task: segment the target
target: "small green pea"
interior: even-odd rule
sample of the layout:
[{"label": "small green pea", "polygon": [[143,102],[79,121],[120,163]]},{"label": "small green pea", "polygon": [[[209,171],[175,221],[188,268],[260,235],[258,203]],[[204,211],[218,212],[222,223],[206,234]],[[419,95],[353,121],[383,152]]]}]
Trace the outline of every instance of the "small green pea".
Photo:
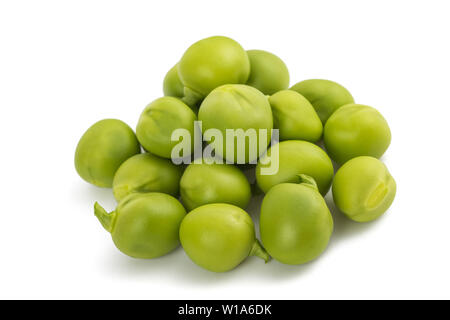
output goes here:
[{"label": "small green pea", "polygon": [[134,258],[149,259],[160,257],[172,251],[179,246],[179,228],[182,220],[186,214],[185,209],[178,200],[169,195],[161,193],[149,193],[141,194],[135,193],[127,196],[119,203],[115,211],[108,214],[97,202],[95,205],[95,214],[105,229],[110,232],[114,243],[119,250],[125,254]]},{"label": "small green pea", "polygon": [[75,153],[75,168],[81,178],[90,183],[99,187],[111,187],[115,173],[121,164],[133,155],[140,153],[140,145],[132,129],[122,121],[114,119],[106,119],[98,122],[91,126],[82,136],[77,146]]},{"label": "small green pea", "polygon": [[350,159],[359,156],[371,156],[376,158],[380,158],[390,145],[391,137],[390,129],[386,121],[380,113],[375,109],[368,106],[356,104],[351,104],[339,108],[328,120],[324,128],[324,143],[327,151],[331,158],[340,164],[344,163]]},{"label": "small green pea", "polygon": [[300,175],[301,184],[284,183],[274,186],[265,196],[262,203],[260,219],[260,228],[261,240],[267,251],[273,258],[283,263],[296,265],[308,262],[316,258],[326,249],[333,230],[333,220],[330,212],[313,179],[305,175]]},{"label": "small green pea", "polygon": [[235,40],[221,36],[214,36],[198,41],[189,47],[182,57],[179,63],[178,70],[180,78],[184,86],[185,101],[190,105],[205,97],[214,89],[225,84],[245,84],[250,74],[250,62],[246,51]]},{"label": "small green pea", "polygon": [[[311,176],[316,181],[319,190],[322,195],[326,194],[330,188],[334,172],[333,166],[331,161],[327,154],[321,148],[314,144],[306,141],[293,140],[283,141],[271,147],[265,155],[261,157],[256,167],[256,178],[258,186],[263,192],[267,193],[269,189],[278,184],[288,182],[297,182],[299,174],[305,174]],[[277,173],[270,175],[262,175],[262,169],[276,166],[277,162],[279,168]]]},{"label": "small green pea", "polygon": [[[202,131],[204,132],[209,129],[216,129],[221,132],[223,139],[222,143],[216,141],[217,148],[216,149],[217,154],[232,163],[247,163],[255,161],[260,155],[266,151],[267,146],[270,142],[273,125],[272,111],[267,97],[258,90],[250,86],[233,84],[229,85],[224,85],[213,90],[202,103],[200,107],[198,117],[202,122]],[[234,157],[227,155],[226,144],[232,141],[227,141],[227,129],[241,130],[245,132],[248,130],[255,132],[254,141],[250,139],[245,139],[245,145],[242,152],[238,152],[238,146],[237,139],[234,137]],[[267,139],[264,148],[260,148],[260,130],[263,130],[262,134],[267,134]],[[257,146],[256,154],[250,154],[251,146]]]},{"label": "small green pea", "polygon": [[287,67],[283,61],[277,56],[269,52],[261,50],[249,50],[247,52],[250,62],[250,75],[246,84],[256,88],[266,95],[271,95],[281,90],[287,89],[289,85],[289,72]]},{"label": "small green pea", "polygon": [[226,203],[235,205],[244,209],[247,207],[251,197],[251,187],[244,173],[236,167],[230,164],[206,163],[207,159],[198,164],[192,162],[184,172],[180,182],[180,187],[181,199],[183,203],[188,210],[192,210],[203,205],[213,203]]},{"label": "small green pea", "polygon": [[322,123],[315,110],[307,99],[295,91],[289,90],[282,90],[269,97],[269,100],[272,110],[274,121],[274,128],[279,128],[280,140],[305,140],[311,142],[316,142],[321,138],[323,129]]},{"label": "small green pea", "polygon": [[184,95],[184,86],[179,77],[178,72],[178,64],[177,64],[168,71],[164,79],[163,86],[163,91],[165,96],[170,96],[178,98],[182,98]]},{"label": "small green pea", "polygon": [[127,160],[120,166],[115,175],[113,182],[113,191],[115,198],[119,201],[131,193],[138,193],[159,192],[169,194],[173,196],[177,196],[179,191],[179,183],[183,170],[183,168],[174,164],[168,159],[164,159],[148,153],[144,153],[132,157]]},{"label": "small green pea", "polygon": [[249,256],[257,256],[268,262],[270,258],[266,251],[262,248],[258,240],[256,239],[253,221],[245,211],[238,207],[228,204],[208,204],[197,208],[190,212],[183,221],[180,228],[180,241],[185,251],[192,261],[198,265],[210,271],[217,272],[225,272],[235,268],[237,266]]},{"label": "small green pea", "polygon": [[368,222],[376,219],[386,212],[391,205],[395,197],[396,191],[396,183],[385,165],[379,160],[375,158],[366,156],[360,156],[352,159],[345,163],[337,172],[334,179],[332,188],[333,198],[337,208],[352,220],[359,222]]},{"label": "small green pea", "polygon": [[[187,105],[177,98],[171,97],[162,97],[154,101],[147,106],[141,115],[138,123],[136,132],[138,140],[147,151],[161,157],[167,158],[171,158],[172,148],[180,142],[178,141],[171,141],[172,132],[177,129],[186,129],[190,133],[191,141],[191,153],[194,149],[194,121],[196,121],[196,115]],[[187,153],[184,157],[189,156]]]},{"label": "small green pea", "polygon": [[325,124],[328,118],[340,107],[347,104],[354,103],[354,99],[348,90],[339,84],[330,80],[316,79],[312,79],[308,80],[302,81],[289,88],[299,93],[309,100],[315,109],[323,124]]}]

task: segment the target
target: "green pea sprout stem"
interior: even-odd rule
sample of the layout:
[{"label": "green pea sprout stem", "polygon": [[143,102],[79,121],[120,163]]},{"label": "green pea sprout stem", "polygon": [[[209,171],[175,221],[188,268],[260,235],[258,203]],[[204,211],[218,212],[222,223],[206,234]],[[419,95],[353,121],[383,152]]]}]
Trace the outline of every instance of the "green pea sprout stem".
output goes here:
[{"label": "green pea sprout stem", "polygon": [[297,175],[299,179],[299,183],[312,188],[316,190],[318,190],[318,187],[316,181],[311,176],[303,174],[298,174],[300,175]]},{"label": "green pea sprout stem", "polygon": [[249,256],[254,256],[258,257],[262,259],[267,263],[271,260],[271,258],[269,254],[267,252],[262,246],[258,239],[256,239],[254,243],[250,253]]},{"label": "green pea sprout stem", "polygon": [[111,232],[113,228],[116,217],[115,211],[108,213],[97,201],[94,205],[94,211],[95,215],[99,220],[103,227],[109,232]]}]

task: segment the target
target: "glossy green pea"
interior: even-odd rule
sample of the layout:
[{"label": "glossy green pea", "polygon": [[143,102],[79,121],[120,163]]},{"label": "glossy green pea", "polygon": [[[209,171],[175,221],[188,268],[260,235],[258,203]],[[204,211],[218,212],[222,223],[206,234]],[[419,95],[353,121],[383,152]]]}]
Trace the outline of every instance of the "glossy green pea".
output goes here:
[{"label": "glossy green pea", "polygon": [[[223,139],[223,144],[217,143],[218,146],[216,152],[228,161],[235,163],[247,163],[255,161],[259,155],[265,152],[267,146],[270,142],[273,125],[272,111],[267,97],[258,90],[252,87],[245,85],[224,85],[213,90],[202,103],[200,107],[198,117],[202,122],[202,131],[204,132],[209,129],[217,129],[222,133]],[[245,133],[248,129],[256,131],[256,139],[257,155],[250,155],[250,139],[246,139],[243,153],[237,152],[238,143],[236,137],[234,140],[234,158],[226,154],[227,136],[226,129],[242,129]],[[259,148],[260,140],[260,130],[267,134],[267,143],[263,148]]]},{"label": "glossy green pea", "polygon": [[394,199],[396,192],[396,183],[386,167],[381,161],[375,158],[366,156],[360,156],[352,159],[345,163],[337,172],[334,179],[332,188],[333,198],[338,209],[351,219],[358,222],[368,222],[376,219],[389,209]]},{"label": "glossy green pea", "polygon": [[324,128],[324,143],[327,151],[332,159],[341,164],[352,158],[359,156],[371,156],[376,158],[380,158],[390,145],[391,135],[390,129],[386,121],[380,113],[375,109],[368,106],[356,104],[351,104],[339,108],[328,120]]},{"label": "glossy green pea", "polygon": [[174,250],[179,244],[179,229],[181,222],[186,215],[186,211],[179,201],[173,197],[169,195],[161,193],[147,193],[143,194],[135,193],[127,196],[119,203],[115,211],[108,214],[97,202],[95,205],[95,214],[105,229],[110,232],[114,243],[119,250],[125,254],[134,258],[149,259],[160,257]]},{"label": "glossy green pea", "polygon": [[115,198],[119,201],[131,193],[138,193],[159,192],[169,194],[173,196],[177,196],[179,191],[179,184],[183,170],[181,166],[177,166],[167,159],[164,159],[148,153],[144,153],[132,157],[127,160],[120,166],[115,175],[113,182],[113,191]]},{"label": "glossy green pea", "polygon": [[[180,128],[188,130],[191,137],[191,153],[194,149],[194,121],[196,121],[196,115],[187,105],[177,98],[171,97],[162,97],[154,101],[147,106],[141,115],[138,123],[136,132],[138,140],[147,151],[164,158],[171,158],[172,148],[180,142],[178,141],[172,141],[171,138],[173,131]],[[188,153],[182,156],[189,156]]]},{"label": "glossy green pea", "polygon": [[250,62],[250,75],[246,84],[256,88],[267,95],[271,95],[281,90],[287,89],[289,85],[289,72],[287,67],[283,61],[277,56],[269,52],[261,50],[249,50],[247,52]]},{"label": "glossy green pea", "polygon": [[191,163],[184,172],[180,182],[180,187],[181,199],[183,203],[188,210],[192,210],[203,205],[213,203],[226,203],[235,205],[244,209],[247,207],[251,197],[251,187],[246,177],[243,172],[233,165],[213,163],[209,164],[204,161],[201,164]]},{"label": "glossy green pea", "polygon": [[347,104],[354,103],[354,99],[348,90],[339,84],[330,80],[316,79],[312,79],[308,80],[302,81],[289,88],[299,93],[309,100],[315,109],[323,124],[325,124],[328,118],[340,107]]},{"label": "glossy green pea", "polygon": [[121,164],[130,157],[140,152],[140,146],[132,129],[122,121],[114,119],[106,119],[98,122],[91,126],[84,134],[81,138],[77,146],[75,154],[75,168],[81,178],[90,183],[99,187],[111,187],[115,173]]},{"label": "glossy green pea", "polygon": [[314,109],[308,100],[298,93],[291,90],[282,90],[269,97],[269,100],[272,110],[274,122],[274,128],[279,129],[279,134],[280,140],[304,140],[312,142],[318,141],[322,137],[323,126],[321,121]]},{"label": "glossy green pea", "polygon": [[178,98],[182,98],[184,95],[184,86],[179,77],[178,72],[178,64],[177,64],[168,71],[164,79],[163,84],[163,91],[165,96],[170,96]]},{"label": "glossy green pea", "polygon": [[273,187],[265,196],[262,203],[260,219],[260,228],[261,240],[267,251],[274,259],[286,264],[302,264],[310,261],[316,258],[326,249],[333,230],[333,222],[331,214],[313,179],[308,176],[300,175],[301,184],[287,183],[279,184]]},{"label": "glossy green pea", "polygon": [[217,272],[225,272],[233,269],[237,266],[249,256],[257,256],[263,259],[267,262],[270,258],[261,246],[255,236],[254,224],[251,218],[245,211],[238,207],[228,204],[208,204],[197,208],[190,212],[183,221],[180,228],[180,241],[185,251],[192,261],[198,265],[210,271]]},{"label": "glossy green pea", "polygon": [[[287,141],[283,141],[271,147],[266,154],[259,161],[256,168],[256,178],[258,186],[263,192],[267,193],[269,189],[278,184],[288,182],[297,182],[299,174],[305,174],[310,176],[316,181],[319,190],[322,195],[326,194],[330,188],[334,172],[333,166],[331,160],[323,150],[315,144],[306,141],[292,140]],[[279,169],[277,173],[272,175],[263,175],[261,169],[273,166],[272,161],[278,161]],[[276,155],[278,152],[278,158]]]},{"label": "glossy green pea", "polygon": [[250,64],[247,52],[243,49],[239,43],[229,38],[221,36],[214,36],[199,41],[190,46],[181,58],[178,68],[179,75],[184,86],[185,101],[190,105],[205,97],[214,89],[225,84],[245,84],[250,74]]}]

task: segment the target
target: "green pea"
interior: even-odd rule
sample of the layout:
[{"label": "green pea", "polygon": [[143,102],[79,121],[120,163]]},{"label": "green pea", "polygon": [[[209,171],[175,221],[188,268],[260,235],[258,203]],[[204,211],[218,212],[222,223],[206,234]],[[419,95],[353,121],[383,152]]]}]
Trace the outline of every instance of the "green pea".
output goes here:
[{"label": "green pea", "polygon": [[[191,139],[191,153],[194,149],[194,121],[196,121],[196,115],[187,105],[177,98],[171,97],[162,97],[154,101],[147,106],[141,115],[138,123],[136,132],[138,140],[147,151],[161,157],[167,158],[171,158],[172,148],[180,142],[178,141],[171,141],[172,132],[177,129],[186,129],[190,133]],[[190,154],[183,154],[184,158]]]},{"label": "green pea", "polygon": [[280,140],[304,140],[312,142],[318,141],[322,137],[323,126],[321,121],[314,109],[308,100],[298,93],[290,90],[283,90],[276,93],[269,98],[269,102],[272,108],[274,123],[274,128],[279,128]]},{"label": "green pea", "polygon": [[347,104],[354,103],[354,99],[348,90],[339,84],[330,80],[316,79],[312,79],[308,80],[302,81],[290,88],[299,93],[309,100],[315,109],[323,124],[325,124],[328,118],[340,107]]},{"label": "green pea", "polygon": [[247,52],[243,49],[239,43],[229,38],[221,36],[214,36],[199,41],[190,46],[181,58],[178,68],[179,75],[184,85],[185,100],[190,105],[205,97],[214,89],[225,84],[245,84],[250,74],[250,64]]},{"label": "green pea", "polygon": [[160,257],[174,250],[179,244],[179,229],[182,219],[186,216],[186,211],[179,201],[173,197],[169,195],[161,193],[149,193],[141,194],[135,193],[127,196],[119,203],[115,211],[108,214],[97,202],[95,205],[95,214],[105,229],[110,232],[114,243],[119,250],[125,254],[134,258],[149,259]]},{"label": "green pea", "polygon": [[391,137],[390,129],[386,121],[380,113],[375,109],[368,106],[356,104],[351,104],[339,108],[328,120],[324,128],[324,143],[327,151],[331,158],[340,164],[358,156],[371,156],[376,158],[380,158],[390,145]]},{"label": "green pea", "polygon": [[192,210],[203,205],[213,203],[226,203],[235,205],[244,209],[247,207],[251,197],[251,187],[246,177],[243,172],[233,165],[213,163],[207,164],[205,159],[201,164],[191,163],[186,169],[180,181],[180,187],[181,199],[183,203],[188,210]]},{"label": "green pea", "polygon": [[182,98],[184,95],[184,86],[179,77],[178,72],[178,64],[177,64],[168,71],[164,79],[163,86],[163,91],[165,96],[170,96],[178,98]]},{"label": "green pea", "polygon": [[256,240],[253,221],[245,211],[238,207],[228,204],[208,204],[197,208],[190,212],[183,221],[180,228],[180,241],[185,251],[192,261],[198,265],[210,271],[217,272],[225,272],[233,269],[237,266],[249,256],[257,256],[268,262],[270,258],[257,239]]},{"label": "green pea", "polygon": [[169,194],[173,196],[177,196],[179,191],[179,184],[183,170],[181,166],[177,166],[167,159],[160,158],[148,153],[133,156],[127,160],[120,166],[115,175],[113,182],[113,191],[115,198],[119,201],[131,193],[138,193],[159,192]]},{"label": "green pea", "polygon": [[310,176],[300,175],[300,184],[284,183],[274,186],[265,196],[262,203],[260,219],[260,232],[262,242],[269,254],[275,259],[282,263],[296,265],[308,262],[316,258],[326,249],[333,230],[333,219],[324,199],[318,191],[316,183]]},{"label": "green pea", "polygon": [[111,187],[115,173],[121,164],[133,155],[140,153],[140,146],[132,129],[122,121],[114,119],[106,119],[98,122],[91,126],[82,136],[77,146],[75,154],[75,168],[81,178],[90,183],[99,187]]},{"label": "green pea", "polygon": [[246,84],[256,88],[267,95],[271,95],[281,90],[287,89],[289,85],[289,72],[287,67],[283,61],[277,56],[269,52],[261,50],[249,50],[247,52],[250,62],[250,75]]},{"label": "green pea", "polygon": [[368,222],[376,219],[386,212],[391,205],[395,197],[396,191],[396,183],[386,167],[381,161],[375,158],[366,156],[360,156],[352,159],[345,163],[337,172],[334,179],[332,188],[333,198],[337,208],[352,220],[359,222]]},{"label": "green pea", "polygon": [[[223,141],[215,141],[217,146],[216,151],[218,155],[233,163],[247,163],[255,161],[266,150],[267,146],[270,142],[273,125],[272,111],[267,97],[258,90],[252,87],[245,85],[229,84],[231,85],[224,85],[213,90],[202,103],[200,107],[198,117],[202,122],[202,132],[211,129],[216,129],[220,131],[223,137]],[[227,155],[227,150],[226,145],[233,142],[228,140],[226,133],[227,129],[240,129],[244,132],[251,131],[255,133],[255,140],[246,139],[242,152],[238,152],[238,139],[234,136],[234,157]],[[267,134],[266,143],[261,148],[260,143],[260,130],[263,130],[261,134]],[[256,154],[250,154],[251,147],[257,147]]]},{"label": "green pea", "polygon": [[[334,172],[333,166],[331,160],[323,150],[315,144],[306,141],[292,140],[287,141],[283,141],[271,147],[268,151],[259,161],[256,167],[256,178],[258,186],[263,192],[267,193],[269,189],[278,184],[289,182],[293,183],[298,181],[298,174],[304,174],[309,175],[316,181],[319,190],[322,195],[326,194],[330,188]],[[272,166],[276,166],[277,163],[279,168],[277,173],[272,175],[267,174],[265,175],[262,174],[262,169],[268,168]]]}]

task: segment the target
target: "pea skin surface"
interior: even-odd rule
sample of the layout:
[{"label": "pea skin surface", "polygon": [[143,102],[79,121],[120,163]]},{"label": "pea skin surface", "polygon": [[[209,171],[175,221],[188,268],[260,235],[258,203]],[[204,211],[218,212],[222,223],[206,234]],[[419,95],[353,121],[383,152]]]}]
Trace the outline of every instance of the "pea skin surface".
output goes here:
[{"label": "pea skin surface", "polygon": [[385,165],[377,159],[372,157],[362,156],[350,160],[343,165],[337,172],[334,179],[332,189],[334,201],[339,210],[352,220],[359,222],[368,222],[376,219],[386,212],[391,205],[395,197],[396,191],[396,183]]},{"label": "pea skin surface", "polygon": [[263,259],[267,262],[270,258],[266,252],[260,245],[255,236],[254,224],[251,218],[245,211],[238,207],[228,204],[208,204],[197,208],[190,212],[183,221],[180,228],[180,241],[186,253],[193,262],[207,270],[215,272],[225,272],[233,269],[236,267],[249,256],[257,256]]},{"label": "pea skin surface", "polygon": [[177,196],[179,192],[179,183],[183,170],[183,168],[174,164],[168,159],[161,158],[148,153],[144,153],[132,157],[127,160],[120,166],[115,175],[113,182],[113,192],[117,201],[121,200],[129,194],[134,193],[160,192],[169,194],[173,196]]},{"label": "pea skin surface", "polygon": [[[322,195],[326,194],[330,188],[334,172],[333,166],[331,160],[321,148],[314,144],[306,141],[293,140],[283,141],[278,144],[271,147],[268,151],[259,161],[256,167],[256,180],[259,187],[265,194],[274,186],[281,183],[298,181],[298,174],[304,174],[311,176],[317,183],[319,191]],[[273,175],[261,175],[261,168],[270,167],[272,161],[278,161],[279,169],[277,173]],[[272,157],[274,153],[278,153],[278,159],[276,156]]]},{"label": "pea skin surface", "polygon": [[323,124],[325,124],[330,116],[340,107],[347,104],[354,103],[354,99],[348,90],[339,84],[330,80],[318,79],[311,79],[302,81],[291,87],[290,90],[293,90],[299,93],[309,100],[315,109]]},{"label": "pea skin surface", "polygon": [[271,95],[279,91],[287,89],[289,85],[289,72],[287,67],[283,61],[277,56],[269,52],[261,50],[248,50],[247,52],[250,62],[250,75],[248,79],[247,84],[259,90],[266,95]]},{"label": "pea skin surface", "polygon": [[91,126],[82,136],[77,146],[75,154],[75,168],[82,179],[96,186],[109,188],[112,186],[114,175],[121,164],[130,157],[136,154],[140,153],[140,145],[132,129],[122,121],[114,119],[106,119],[98,122]]},{"label": "pea skin surface", "polygon": [[250,74],[250,62],[246,51],[242,48],[240,44],[232,39],[221,36],[215,36],[198,41],[188,48],[182,57],[178,65],[178,72],[181,80],[184,85],[184,100],[188,105],[192,105],[205,97],[214,89],[222,85],[229,84],[245,84]]},{"label": "pea skin surface", "polygon": [[249,183],[243,172],[233,165],[213,163],[209,164],[204,162],[200,164],[191,163],[184,172],[180,182],[181,201],[188,210],[192,210],[200,206],[211,203],[226,203],[235,205],[243,209],[247,207],[251,197],[251,188]]},{"label": "pea skin surface", "polygon": [[[172,141],[171,138],[173,131],[180,128],[185,129],[190,133],[191,139],[191,153],[194,149],[194,121],[196,121],[196,115],[187,105],[177,98],[171,97],[162,97],[154,101],[148,105],[140,116],[136,132],[138,140],[147,151],[161,157],[167,158],[171,158],[171,153],[174,146],[178,144],[178,141]],[[182,156],[189,156],[187,153]]]},{"label": "pea skin surface", "polygon": [[[245,85],[224,85],[213,90],[202,103],[199,110],[198,117],[202,122],[202,129],[203,133],[209,129],[217,129],[222,133],[223,143],[217,143],[216,153],[223,158],[232,163],[247,163],[256,161],[258,157],[266,151],[267,146],[270,142],[273,125],[272,111],[267,97],[258,90],[252,87]],[[256,146],[260,145],[260,136],[259,132],[262,128],[267,134],[267,139],[264,148],[258,148],[256,156],[249,153],[250,147],[249,139],[246,139],[243,152],[237,152],[238,143],[236,138],[234,138],[234,157],[227,155],[226,150],[227,140],[226,129],[242,129],[244,132],[249,129],[256,133]]]},{"label": "pea skin surface", "polygon": [[144,194],[131,194],[123,199],[118,205],[115,211],[108,214],[97,202],[95,205],[95,214],[105,229],[110,232],[114,243],[119,250],[125,254],[134,258],[149,259],[160,257],[172,251],[179,246],[179,227],[186,213],[185,209],[178,200],[169,195],[161,193],[146,193]]},{"label": "pea skin surface", "polygon": [[326,249],[333,230],[333,222],[331,214],[313,179],[305,175],[300,175],[300,184],[284,183],[274,186],[265,196],[261,207],[260,226],[261,240],[269,254],[276,260],[285,264],[303,264],[315,259]]},{"label": "pea skin surface", "polygon": [[324,142],[326,150],[332,159],[338,163],[342,164],[350,159],[359,156],[371,156],[376,158],[380,158],[390,145],[391,139],[391,131],[384,117],[375,109],[368,106],[356,104],[350,104],[340,108],[330,117],[325,126],[324,131]]},{"label": "pea skin surface", "polygon": [[322,122],[308,100],[295,91],[289,90],[282,90],[269,97],[269,102],[271,106],[274,120],[274,128],[279,128],[280,140],[305,140],[311,142],[316,142],[321,138],[323,130]]}]

